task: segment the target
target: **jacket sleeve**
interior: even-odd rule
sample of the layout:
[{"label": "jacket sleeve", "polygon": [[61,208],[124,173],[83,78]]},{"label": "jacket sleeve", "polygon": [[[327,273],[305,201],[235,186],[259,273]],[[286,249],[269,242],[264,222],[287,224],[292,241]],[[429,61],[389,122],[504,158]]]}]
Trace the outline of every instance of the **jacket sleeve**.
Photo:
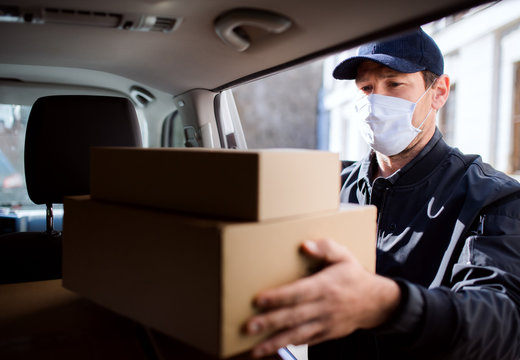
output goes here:
[{"label": "jacket sleeve", "polygon": [[394,351],[408,354],[411,358],[454,359],[499,359],[504,360],[520,358],[520,261],[520,200],[513,198],[487,211],[484,215],[483,232],[466,239],[459,259],[453,268],[451,286],[427,289],[402,280],[397,280],[403,294],[401,306],[393,318],[381,328],[374,331],[377,337],[384,342],[392,339],[390,347],[394,347]]}]

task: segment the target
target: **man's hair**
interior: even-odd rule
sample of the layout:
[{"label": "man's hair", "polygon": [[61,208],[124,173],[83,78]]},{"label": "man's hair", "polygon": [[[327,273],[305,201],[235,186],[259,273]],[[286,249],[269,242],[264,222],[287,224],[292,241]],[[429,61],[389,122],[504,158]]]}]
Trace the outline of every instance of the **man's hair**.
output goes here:
[{"label": "man's hair", "polygon": [[426,89],[436,81],[439,76],[428,70],[423,70],[422,73],[424,79],[425,85],[425,89]]}]

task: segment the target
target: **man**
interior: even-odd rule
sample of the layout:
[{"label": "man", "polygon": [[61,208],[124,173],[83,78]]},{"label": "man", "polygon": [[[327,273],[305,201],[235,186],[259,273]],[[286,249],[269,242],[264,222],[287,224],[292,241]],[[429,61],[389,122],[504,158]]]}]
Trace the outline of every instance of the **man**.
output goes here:
[{"label": "man", "polygon": [[368,157],[343,171],[342,202],[377,205],[378,211],[377,254],[376,275],[366,272],[346,249],[329,240],[305,243],[302,248],[308,255],[325,261],[329,265],[316,274],[279,288],[265,291],[256,297],[255,304],[261,312],[246,323],[246,333],[255,334],[276,330],[275,334],[255,347],[253,354],[258,357],[272,353],[283,345],[309,343],[309,359],[519,359],[520,352],[520,185],[514,180],[484,164],[478,156],[464,155],[444,142],[435,124],[435,116],[449,96],[449,77],[443,74],[443,56],[434,41],[420,29],[406,35],[361,47],[358,55],[339,64],[332,75],[339,79],[353,79],[364,96],[356,106],[363,125],[363,134],[372,149]]}]

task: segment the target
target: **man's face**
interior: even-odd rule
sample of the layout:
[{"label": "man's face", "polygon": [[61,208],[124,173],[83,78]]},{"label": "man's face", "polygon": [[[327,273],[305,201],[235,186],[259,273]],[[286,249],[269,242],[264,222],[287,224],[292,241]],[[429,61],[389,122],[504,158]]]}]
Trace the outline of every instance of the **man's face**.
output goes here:
[{"label": "man's face", "polygon": [[[376,94],[401,98],[413,102],[418,101],[426,90],[423,74],[421,72],[411,73],[401,73],[384,66],[375,62],[368,60],[359,65],[357,72],[356,85],[361,92],[367,95],[372,94]],[[431,98],[426,94],[416,106],[412,121],[413,125],[417,127],[421,124],[429,112],[431,105]],[[423,127],[431,126],[427,120]],[[435,118],[431,116],[428,118]]]}]

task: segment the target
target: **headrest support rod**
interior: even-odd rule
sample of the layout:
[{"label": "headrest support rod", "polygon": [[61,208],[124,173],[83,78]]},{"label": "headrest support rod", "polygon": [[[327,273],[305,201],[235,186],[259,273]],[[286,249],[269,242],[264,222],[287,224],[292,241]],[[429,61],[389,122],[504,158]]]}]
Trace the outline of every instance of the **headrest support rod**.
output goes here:
[{"label": "headrest support rod", "polygon": [[46,203],[46,233],[49,235],[53,235],[57,232],[54,231],[53,207],[52,203],[48,203],[47,205]]}]

